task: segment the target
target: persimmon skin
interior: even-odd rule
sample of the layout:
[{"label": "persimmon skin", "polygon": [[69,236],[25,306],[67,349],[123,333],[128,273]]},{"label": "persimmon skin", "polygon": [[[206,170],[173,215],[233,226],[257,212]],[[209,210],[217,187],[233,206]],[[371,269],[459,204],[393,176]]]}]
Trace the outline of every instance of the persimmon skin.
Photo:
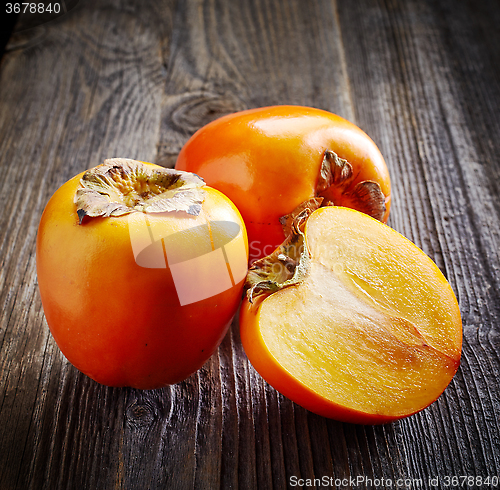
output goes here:
[{"label": "persimmon skin", "polygon": [[[299,205],[315,196],[323,155],[326,150],[331,150],[352,165],[354,176],[352,186],[363,181],[372,181],[378,183],[385,197],[385,214],[382,221],[387,222],[391,203],[391,190],[389,173],[381,153],[371,138],[357,126],[339,116],[323,110],[299,106],[273,106],[243,111],[221,117],[198,130],[183,147],[176,162],[176,169],[193,172],[201,176],[207,184],[219,190],[229,197],[239,209],[245,222],[249,239],[251,261],[269,254],[285,239],[279,219],[283,216],[289,214]],[[351,207],[349,200],[333,190],[325,195],[337,205]]]},{"label": "persimmon skin", "polygon": [[[169,268],[145,268],[137,265],[132,249],[128,222],[139,212],[122,216],[86,218],[80,225],[73,199],[83,172],[62,185],[50,199],[42,215],[38,231],[36,249],[38,283],[44,311],[51,333],[65,357],[78,369],[99,383],[110,386],[128,386],[143,389],[153,389],[182,381],[204,364],[220,344],[240,303],[244,278],[223,293],[181,307]],[[247,253],[248,249],[244,224],[236,207],[217,190],[205,187],[206,196],[200,216],[187,218],[189,227],[211,220],[232,221],[240,226]],[[162,219],[167,221],[175,218],[150,216],[149,220]]]}]

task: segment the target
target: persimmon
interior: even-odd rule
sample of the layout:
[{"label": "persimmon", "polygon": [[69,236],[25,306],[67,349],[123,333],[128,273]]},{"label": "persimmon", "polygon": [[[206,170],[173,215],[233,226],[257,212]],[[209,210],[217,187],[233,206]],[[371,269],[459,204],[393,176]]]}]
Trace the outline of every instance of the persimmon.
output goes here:
[{"label": "persimmon", "polygon": [[103,164],[76,176],[60,187],[46,205],[38,230],[36,251],[38,282],[44,311],[51,333],[66,358],[82,372],[100,383],[111,386],[128,386],[145,389],[156,388],[181,381],[202,366],[219,345],[240,303],[248,260],[248,246],[244,223],[235,205],[220,192],[205,185],[202,179],[195,175],[129,159],[109,159]]},{"label": "persimmon", "polygon": [[240,312],[241,340],[249,360],[266,381],[283,394],[303,407],[324,416],[353,423],[384,423],[413,414],[425,408],[441,395],[458,369],[461,355],[462,327],[458,303],[450,285],[434,262],[410,241],[386,225],[358,211],[340,207],[324,207],[297,217],[289,237],[273,254],[256,262],[250,270],[247,279],[247,295]]},{"label": "persimmon", "polygon": [[229,197],[239,209],[246,224],[249,240],[251,261],[269,254],[285,239],[282,222],[302,209],[312,198],[324,205],[332,204],[349,207],[366,213],[384,223],[388,220],[391,202],[391,189],[389,173],[383,157],[373,140],[357,126],[339,116],[323,110],[299,106],[272,106],[238,112],[221,117],[198,130],[181,149],[176,164],[177,169],[193,172],[204,178],[207,184],[219,190]]}]

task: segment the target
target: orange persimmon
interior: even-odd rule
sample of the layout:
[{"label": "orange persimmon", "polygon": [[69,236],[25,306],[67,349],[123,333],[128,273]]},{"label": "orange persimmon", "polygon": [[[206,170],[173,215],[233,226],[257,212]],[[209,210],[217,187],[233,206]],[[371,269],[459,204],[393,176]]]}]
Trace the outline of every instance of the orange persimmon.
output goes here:
[{"label": "orange persimmon", "polygon": [[372,139],[356,125],[330,112],[309,107],[293,106],[272,106],[234,113],[220,118],[199,129],[182,148],[176,163],[176,169],[197,173],[211,186],[226,194],[239,209],[246,224],[249,240],[251,261],[271,253],[286,238],[282,229],[282,221],[313,199],[324,205],[331,204],[353,208],[386,222],[389,214],[391,199],[391,190],[389,173],[383,157]]},{"label": "orange persimmon", "polygon": [[102,384],[150,389],[179,382],[201,367],[219,345],[239,305],[248,261],[248,247],[244,223],[236,207],[220,192],[205,185],[198,176],[128,159],[109,159],[103,164],[76,176],[59,188],[49,201],[43,213],[38,231],[36,252],[38,282],[45,315],[53,337],[67,359],[82,372]]}]

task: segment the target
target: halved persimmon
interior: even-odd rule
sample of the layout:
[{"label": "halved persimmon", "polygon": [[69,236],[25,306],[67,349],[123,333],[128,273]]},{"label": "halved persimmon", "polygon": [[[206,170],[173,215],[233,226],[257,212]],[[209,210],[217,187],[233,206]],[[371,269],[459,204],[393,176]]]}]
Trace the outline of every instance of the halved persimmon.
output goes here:
[{"label": "halved persimmon", "polygon": [[461,355],[462,327],[458,303],[450,285],[434,262],[409,240],[382,223],[358,211],[339,207],[324,207],[316,210],[301,224],[302,215],[295,220],[291,236],[271,255],[255,263],[247,277],[247,295],[240,313],[241,339],[248,358],[265,380],[283,394],[303,407],[324,416],[354,423],[384,423],[413,414],[425,408],[441,395],[458,369]]}]

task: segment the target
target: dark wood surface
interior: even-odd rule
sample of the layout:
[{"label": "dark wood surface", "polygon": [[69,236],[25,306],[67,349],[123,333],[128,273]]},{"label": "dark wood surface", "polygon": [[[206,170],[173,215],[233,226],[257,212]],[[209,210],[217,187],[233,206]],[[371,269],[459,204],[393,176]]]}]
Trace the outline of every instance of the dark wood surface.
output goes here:
[{"label": "dark wood surface", "polygon": [[[49,23],[13,34],[0,64],[0,308],[0,489],[291,489],[295,478],[334,478],[332,488],[382,488],[389,478],[395,488],[459,488],[446,485],[445,477],[500,477],[500,162],[500,2],[493,0],[175,0],[81,0],[73,11]],[[439,401],[413,417],[383,426],[349,425],[319,417],[293,404],[265,383],[246,360],[235,323],[215,356],[196,374],[176,386],[148,392],[102,387],[75,370],[62,356],[49,333],[38,292],[35,265],[35,236],[43,207],[56,188],[78,172],[118,155],[172,166],[183,143],[198,127],[230,111],[273,104],[302,104],[330,110],[358,124],[375,140],[386,158],[393,180],[393,206],[389,224],[419,245],[442,269],[457,295],[463,317],[464,337],[462,367]],[[462,488],[491,488],[466,481]]]}]

